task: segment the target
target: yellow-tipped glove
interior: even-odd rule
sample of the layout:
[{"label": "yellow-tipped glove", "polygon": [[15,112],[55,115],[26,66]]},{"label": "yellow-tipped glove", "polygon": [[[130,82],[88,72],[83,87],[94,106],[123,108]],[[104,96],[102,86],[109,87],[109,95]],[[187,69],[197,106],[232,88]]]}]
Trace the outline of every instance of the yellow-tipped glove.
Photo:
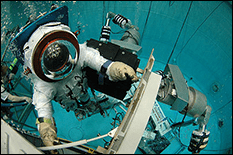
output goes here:
[{"label": "yellow-tipped glove", "polygon": [[45,146],[53,146],[53,144],[57,137],[57,129],[53,124],[49,123],[48,123],[42,122],[44,123],[40,123],[39,126],[39,132],[41,136],[41,138]]},{"label": "yellow-tipped glove", "polygon": [[126,64],[121,62],[117,62],[117,61],[111,64],[108,72],[110,79],[111,80],[115,82],[120,81],[126,80],[127,79],[127,75],[131,78],[132,82],[137,82],[139,79],[136,74],[133,68]]},{"label": "yellow-tipped glove", "polygon": [[[37,119],[36,125],[37,124],[39,124],[39,132],[42,140],[45,146],[53,146],[54,144],[54,142],[59,143],[58,139],[57,138],[57,129],[55,125],[54,119],[43,118],[43,122],[41,122]],[[56,154],[58,153],[57,150],[50,150],[51,154]]]}]

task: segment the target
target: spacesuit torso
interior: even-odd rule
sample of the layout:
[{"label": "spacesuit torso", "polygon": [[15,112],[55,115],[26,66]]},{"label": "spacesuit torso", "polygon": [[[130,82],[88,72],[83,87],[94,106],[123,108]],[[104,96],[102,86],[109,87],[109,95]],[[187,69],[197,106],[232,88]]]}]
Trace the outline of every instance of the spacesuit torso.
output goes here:
[{"label": "spacesuit torso", "polygon": [[37,76],[34,69],[32,64],[33,62],[32,60],[34,56],[34,49],[42,37],[52,31],[57,30],[62,30],[71,33],[69,27],[58,22],[53,22],[41,26],[32,34],[27,43],[25,43],[24,48],[25,55],[24,56],[25,60],[24,69],[29,68],[32,73],[27,75],[31,79],[34,86],[33,99],[33,103],[35,107],[38,112],[38,117],[44,117],[51,118],[53,113],[52,108],[51,101],[54,100],[60,103],[62,107],[68,110],[73,110],[77,108],[77,101],[86,102],[89,98],[87,91],[88,86],[87,85],[87,80],[82,70],[86,66],[87,66],[98,71],[100,71],[101,66],[108,60],[101,56],[100,56],[99,52],[92,48],[86,46],[86,43],[82,44],[79,44],[79,54],[78,59],[74,68],[71,74],[65,78],[59,81],[52,82],[48,82],[43,80]]}]

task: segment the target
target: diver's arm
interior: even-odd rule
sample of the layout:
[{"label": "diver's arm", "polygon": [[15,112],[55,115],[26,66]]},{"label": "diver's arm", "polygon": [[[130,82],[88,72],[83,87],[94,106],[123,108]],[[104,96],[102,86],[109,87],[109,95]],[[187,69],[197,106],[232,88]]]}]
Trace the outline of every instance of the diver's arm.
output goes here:
[{"label": "diver's arm", "polygon": [[28,97],[24,96],[17,96],[9,94],[7,98],[9,100],[12,102],[21,102],[25,101],[29,103],[33,102],[32,101],[32,99]]}]

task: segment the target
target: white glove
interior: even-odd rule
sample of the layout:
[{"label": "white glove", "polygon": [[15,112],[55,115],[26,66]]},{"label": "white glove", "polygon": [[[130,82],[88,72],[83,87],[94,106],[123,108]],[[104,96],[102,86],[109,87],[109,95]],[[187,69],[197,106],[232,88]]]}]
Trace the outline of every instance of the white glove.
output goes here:
[{"label": "white glove", "polygon": [[124,63],[120,62],[116,62],[118,61],[114,62],[113,62],[108,69],[108,71],[107,71],[109,75],[110,79],[111,80],[115,82],[120,81],[118,80],[122,81],[127,79],[127,75],[131,78],[132,82],[135,82],[139,80],[139,79],[136,74],[133,68]]}]

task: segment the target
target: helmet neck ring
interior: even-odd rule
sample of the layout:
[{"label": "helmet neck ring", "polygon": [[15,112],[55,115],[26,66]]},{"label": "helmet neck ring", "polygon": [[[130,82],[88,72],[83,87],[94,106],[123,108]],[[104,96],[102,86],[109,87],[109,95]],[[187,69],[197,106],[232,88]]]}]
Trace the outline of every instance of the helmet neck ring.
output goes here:
[{"label": "helmet neck ring", "polygon": [[[59,40],[64,40],[69,42],[75,47],[76,53],[75,52],[76,57],[75,58],[77,62],[79,55],[79,46],[77,38],[70,32],[62,30],[56,30],[51,32],[50,32],[47,34],[42,38],[40,40],[37,44],[34,51],[33,52],[32,62],[32,66],[34,70],[36,75],[41,79],[47,82],[54,82],[62,80],[63,79],[53,79],[46,76],[43,70],[42,65],[42,57],[45,51],[49,44]],[[64,76],[63,80],[65,78]]]}]

